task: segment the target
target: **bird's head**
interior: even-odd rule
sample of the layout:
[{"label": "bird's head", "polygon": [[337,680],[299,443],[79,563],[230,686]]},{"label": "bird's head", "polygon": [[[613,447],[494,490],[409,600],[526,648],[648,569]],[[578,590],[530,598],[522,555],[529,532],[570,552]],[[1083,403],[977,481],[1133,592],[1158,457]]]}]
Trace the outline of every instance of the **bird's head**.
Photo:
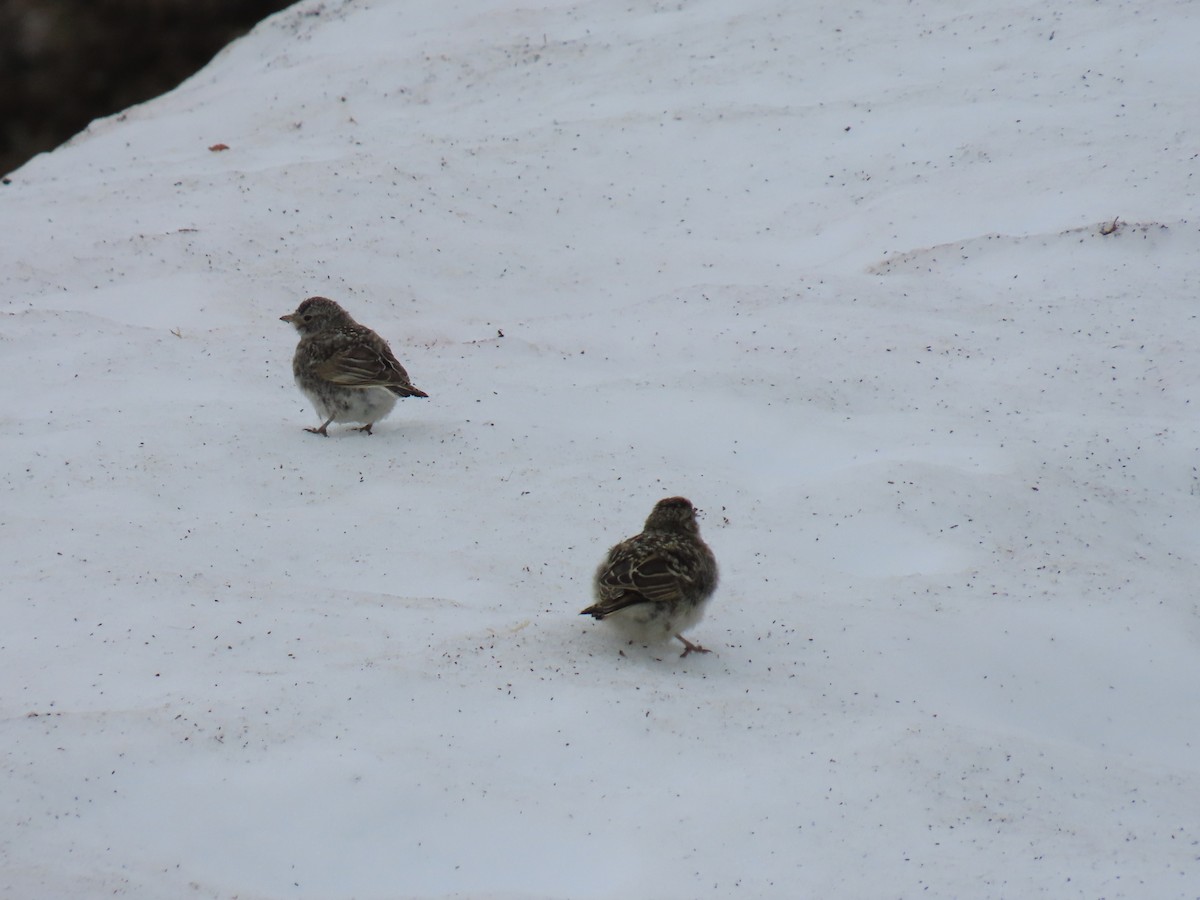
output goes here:
[{"label": "bird's head", "polygon": [[696,509],[688,499],[681,497],[669,497],[658,501],[646,521],[644,531],[665,531],[694,533],[698,531],[696,520]]},{"label": "bird's head", "polygon": [[337,302],[323,297],[315,296],[304,300],[294,312],[280,317],[280,320],[292,324],[302,335],[318,332],[332,325],[340,325],[354,321]]}]

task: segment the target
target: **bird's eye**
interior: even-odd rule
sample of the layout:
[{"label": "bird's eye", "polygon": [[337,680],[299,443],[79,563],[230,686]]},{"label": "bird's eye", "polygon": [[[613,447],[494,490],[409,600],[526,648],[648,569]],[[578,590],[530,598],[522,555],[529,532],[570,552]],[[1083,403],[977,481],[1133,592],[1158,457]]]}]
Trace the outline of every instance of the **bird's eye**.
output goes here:
[{"label": "bird's eye", "polygon": [[303,318],[304,321],[307,322],[311,321],[312,317],[312,315],[308,314],[310,315],[305,315]]}]

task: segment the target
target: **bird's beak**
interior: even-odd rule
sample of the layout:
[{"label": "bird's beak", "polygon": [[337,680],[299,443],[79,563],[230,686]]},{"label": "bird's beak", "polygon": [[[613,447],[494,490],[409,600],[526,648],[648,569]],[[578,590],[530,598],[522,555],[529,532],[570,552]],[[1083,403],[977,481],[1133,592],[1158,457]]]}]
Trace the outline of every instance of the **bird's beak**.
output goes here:
[{"label": "bird's beak", "polygon": [[294,314],[287,314],[280,317],[280,321],[289,323],[293,323],[294,319],[293,318]]}]

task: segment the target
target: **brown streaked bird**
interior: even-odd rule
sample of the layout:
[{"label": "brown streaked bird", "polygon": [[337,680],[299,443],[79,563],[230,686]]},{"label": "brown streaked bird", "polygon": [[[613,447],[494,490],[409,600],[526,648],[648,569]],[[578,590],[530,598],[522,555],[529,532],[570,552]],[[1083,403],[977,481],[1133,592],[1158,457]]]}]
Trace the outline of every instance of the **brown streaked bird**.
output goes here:
[{"label": "brown streaked bird", "polygon": [[682,633],[701,620],[706,605],[718,584],[718,570],[714,555],[700,536],[693,504],[683,497],[669,497],[658,502],[647,519],[642,532],[613,546],[595,574],[594,591],[596,602],[580,612],[611,623],[632,642],[653,643],[676,637],[684,644],[683,658],[692,652],[707,653],[707,649],[685,638]]},{"label": "brown streaked bird", "polygon": [[394,355],[385,340],[372,330],[358,323],[335,301],[322,297],[310,297],[302,302],[295,312],[279,317],[295,327],[301,336],[293,358],[293,370],[296,383],[324,420],[319,427],[304,430],[326,436],[329,423],[364,422],[357,430],[371,434],[374,423],[392,412],[398,397],[425,397],[429,396],[413,385],[406,371]]}]

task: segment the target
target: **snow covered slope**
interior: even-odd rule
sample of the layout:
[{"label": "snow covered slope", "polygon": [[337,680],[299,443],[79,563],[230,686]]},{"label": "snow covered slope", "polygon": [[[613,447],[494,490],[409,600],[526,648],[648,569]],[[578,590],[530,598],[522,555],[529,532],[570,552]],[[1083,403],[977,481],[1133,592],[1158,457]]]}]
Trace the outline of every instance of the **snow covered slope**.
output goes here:
[{"label": "snow covered slope", "polygon": [[[933,3],[684,0],[677,3],[307,0],[265,22],[173,93],[105,121],[16,172],[0,193],[5,249],[0,310],[0,560],[1,896],[165,898],[1200,897],[1200,541],[1200,331],[1196,100],[1200,7],[1181,0]],[[671,493],[693,499],[724,581],[695,637],[716,653],[679,659],[675,648],[629,648],[579,613],[601,555]],[[303,432],[318,420],[291,381],[294,332],[277,317],[319,292],[386,336],[430,401],[406,401],[369,436],[335,426],[327,440]]]}]

